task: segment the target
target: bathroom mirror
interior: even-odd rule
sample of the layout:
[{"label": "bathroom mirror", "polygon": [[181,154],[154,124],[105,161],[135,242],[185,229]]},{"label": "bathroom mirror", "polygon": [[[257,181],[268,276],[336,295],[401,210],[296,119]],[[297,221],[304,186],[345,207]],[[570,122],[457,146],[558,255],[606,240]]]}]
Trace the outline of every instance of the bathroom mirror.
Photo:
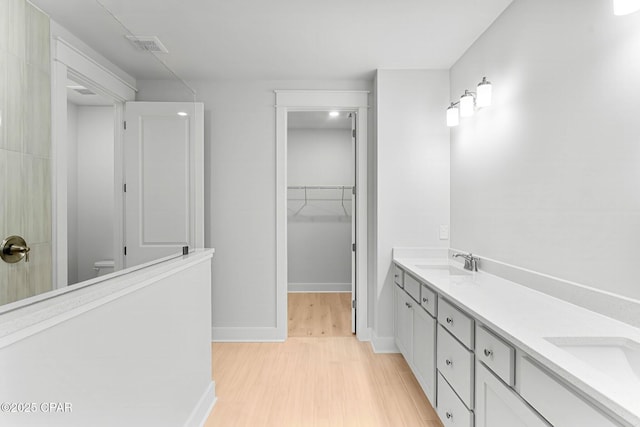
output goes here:
[{"label": "bathroom mirror", "polygon": [[[11,263],[0,261],[0,305],[11,308],[19,305],[19,301],[55,290],[75,288],[94,283],[123,269],[182,254],[176,245],[161,247],[151,255],[127,262],[125,253],[127,212],[124,179],[127,162],[122,129],[127,101],[173,101],[192,106],[179,109],[185,116],[170,115],[171,125],[159,124],[162,129],[185,128],[189,132],[202,126],[196,113],[195,93],[165,62],[169,54],[154,53],[134,46],[129,39],[138,29],[118,15],[118,3],[105,1],[69,2],[51,12],[47,0],[15,0],[0,19],[11,34],[0,41],[0,75],[8,77],[0,82],[0,169],[2,173],[0,188],[0,240],[13,236],[23,237],[26,245],[6,244],[3,251],[16,253],[19,261]],[[91,67],[69,66],[64,76],[55,75],[61,60],[50,53],[60,46],[81,57],[103,74],[110,75],[132,94],[129,98],[111,89]],[[105,40],[117,53],[101,51],[97,57],[86,46],[96,46],[95,41],[75,36],[97,27],[108,30],[110,40]],[[162,208],[161,204],[148,202],[165,197],[157,188],[167,188],[166,174],[159,172],[154,175],[146,171],[139,174],[146,179],[166,179],[156,185],[155,195],[140,195],[140,205],[156,211]],[[145,82],[159,82],[172,88],[171,99],[151,99],[139,91]],[[171,221],[175,216],[165,215],[163,225],[167,231],[185,226]],[[101,62],[101,54],[122,71],[111,69]],[[163,169],[170,170],[172,166],[164,159]]]}]

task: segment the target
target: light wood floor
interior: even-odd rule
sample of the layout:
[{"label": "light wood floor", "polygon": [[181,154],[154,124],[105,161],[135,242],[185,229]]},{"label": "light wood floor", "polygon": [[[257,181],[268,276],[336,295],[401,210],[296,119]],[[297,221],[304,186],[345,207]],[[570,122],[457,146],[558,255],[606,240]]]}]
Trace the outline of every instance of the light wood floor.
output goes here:
[{"label": "light wood floor", "polygon": [[[443,427],[402,356],[398,354],[373,354],[370,343],[358,341],[355,337],[327,336],[331,328],[313,326],[306,330],[314,331],[312,336],[290,337],[285,343],[216,343],[212,344],[213,360],[213,375],[216,382],[217,402],[205,425],[209,427],[247,426],[302,427],[310,426],[415,427]],[[315,303],[307,309],[314,312]]]},{"label": "light wood floor", "polygon": [[303,337],[352,336],[351,329],[351,293],[288,293],[288,337]]}]

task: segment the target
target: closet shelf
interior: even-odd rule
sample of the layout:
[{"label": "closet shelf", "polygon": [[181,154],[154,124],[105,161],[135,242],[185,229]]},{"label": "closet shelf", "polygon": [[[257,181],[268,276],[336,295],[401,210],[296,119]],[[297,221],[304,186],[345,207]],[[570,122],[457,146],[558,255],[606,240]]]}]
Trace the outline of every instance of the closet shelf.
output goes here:
[{"label": "closet shelf", "polygon": [[305,186],[288,186],[287,189],[298,189],[302,190],[306,189],[315,190],[333,190],[352,189],[354,185],[331,185],[333,186],[327,185],[307,185]]},{"label": "closet shelf", "polygon": [[[304,194],[297,197],[288,197],[288,201],[301,201],[305,202],[292,214],[296,216],[302,212],[312,201],[317,202],[327,202],[331,201],[340,202],[341,212],[345,216],[350,216],[344,203],[351,203],[351,194],[354,187],[353,185],[308,185],[304,186],[288,186],[287,190],[304,190]],[[316,190],[336,190],[340,191],[338,198],[334,198],[330,195],[312,197],[308,192],[313,189],[312,194]]]}]

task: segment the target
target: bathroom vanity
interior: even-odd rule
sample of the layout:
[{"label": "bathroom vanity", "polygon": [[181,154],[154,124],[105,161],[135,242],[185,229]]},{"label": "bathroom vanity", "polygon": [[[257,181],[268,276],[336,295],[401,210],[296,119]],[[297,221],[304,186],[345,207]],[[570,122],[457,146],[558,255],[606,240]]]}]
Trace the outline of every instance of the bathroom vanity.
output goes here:
[{"label": "bathroom vanity", "polygon": [[465,270],[459,263],[446,259],[409,258],[393,254],[395,342],[446,427],[576,427],[617,427],[640,426],[640,329],[490,274]]}]

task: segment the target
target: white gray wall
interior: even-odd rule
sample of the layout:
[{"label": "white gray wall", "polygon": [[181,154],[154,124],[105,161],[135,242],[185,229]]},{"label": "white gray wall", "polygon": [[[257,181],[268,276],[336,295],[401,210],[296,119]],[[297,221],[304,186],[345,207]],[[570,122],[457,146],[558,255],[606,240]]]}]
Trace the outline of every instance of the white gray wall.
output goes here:
[{"label": "white gray wall", "polygon": [[[638,241],[640,234],[640,125],[637,95],[640,90],[640,13],[619,18],[612,15],[611,1],[555,0],[516,0],[477,41],[451,69],[451,99],[459,96],[465,88],[473,89],[484,75],[494,84],[494,102],[492,107],[461,123],[451,134],[451,247],[632,298],[640,298],[635,269],[640,251]],[[443,123],[445,102],[441,107]]]},{"label": "white gray wall", "polygon": [[[231,335],[237,330],[247,336],[260,337],[262,329],[276,327],[276,205],[276,178],[275,98],[274,89],[318,89],[371,90],[371,82],[363,81],[244,81],[190,82],[198,93],[198,98],[205,106],[205,245],[217,249],[213,265],[213,329],[227,329]],[[140,80],[136,86],[139,90],[137,99],[141,101],[190,101],[183,88],[175,86],[175,82]]]},{"label": "white gray wall", "polygon": [[449,76],[447,70],[378,70],[376,81],[377,138],[376,221],[377,246],[374,332],[374,346],[393,345],[393,309],[391,261],[393,247],[413,247],[449,248],[449,241],[439,239],[439,225],[449,225],[449,132],[444,121],[444,110],[448,104],[449,92]]},{"label": "white gray wall", "polygon": [[[185,259],[168,262],[57,297],[37,306],[47,321],[36,322],[28,328],[3,336],[0,342],[0,366],[3,372],[0,387],[0,402],[38,402],[35,413],[4,413],[0,415],[2,425],[16,427],[43,426],[86,427],[139,426],[194,427],[199,425],[214,397],[211,368],[210,317],[210,261],[204,258],[199,263],[189,266],[196,254]],[[70,413],[43,413],[39,404],[47,402],[66,402],[72,405]],[[18,316],[23,316],[29,320],[29,313],[13,312]],[[12,318],[9,312],[8,329],[12,329]],[[51,312],[63,313],[49,318]],[[85,304],[78,304],[78,299],[84,298]]]},{"label": "white gray wall", "polygon": [[[350,189],[344,191],[346,215],[342,205],[342,191],[333,189],[327,190],[307,190],[308,204],[304,206],[304,190],[293,189],[288,191],[288,282],[290,291],[324,292],[337,291],[351,291],[351,246],[352,206]],[[355,168],[354,150],[350,129],[288,129],[287,161],[288,165],[288,185],[294,186],[333,185],[354,186]]]},{"label": "white gray wall", "polygon": [[[78,106],[68,110],[69,126],[75,122],[76,126],[69,139],[70,153],[75,150],[75,159],[70,159],[69,168],[68,210],[69,236],[69,279],[72,279],[72,269],[75,265],[75,282],[87,280],[96,276],[93,266],[94,262],[101,260],[113,260],[114,254],[114,106]],[[75,141],[71,139],[74,133],[76,137]],[[75,255],[75,259],[70,258]]]}]

